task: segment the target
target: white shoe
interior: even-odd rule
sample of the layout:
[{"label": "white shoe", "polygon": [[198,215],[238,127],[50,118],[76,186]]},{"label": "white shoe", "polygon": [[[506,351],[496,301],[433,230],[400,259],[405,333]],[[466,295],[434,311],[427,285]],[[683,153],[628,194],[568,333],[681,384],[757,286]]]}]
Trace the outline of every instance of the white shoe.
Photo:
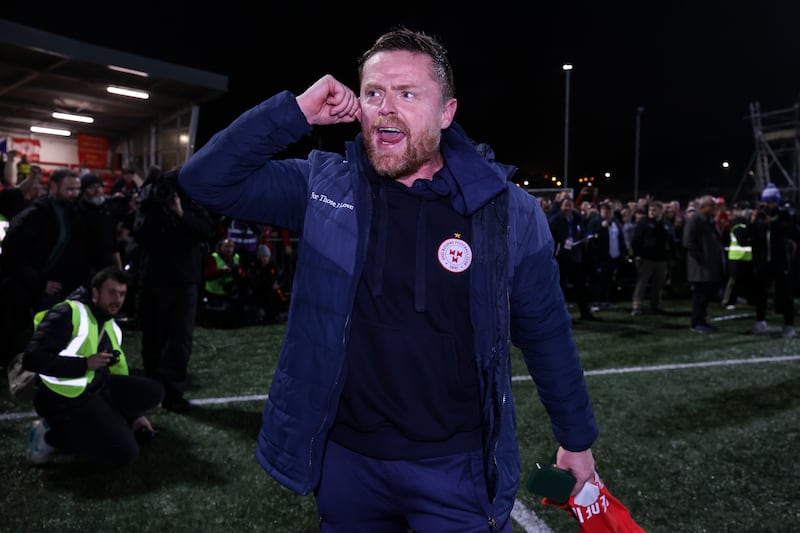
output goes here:
[{"label": "white shoe", "polygon": [[755,322],[751,329],[751,334],[764,334],[768,332],[768,327],[766,321],[762,321]]},{"label": "white shoe", "polygon": [[796,331],[794,327],[789,325],[785,325],[783,328],[782,333],[783,338],[789,339],[792,338],[796,337]]},{"label": "white shoe", "polygon": [[37,465],[47,463],[50,459],[51,455],[56,451],[55,447],[49,445],[45,440],[45,434],[49,431],[50,427],[45,420],[41,419],[33,422],[29,435],[26,453],[27,458],[30,463]]}]

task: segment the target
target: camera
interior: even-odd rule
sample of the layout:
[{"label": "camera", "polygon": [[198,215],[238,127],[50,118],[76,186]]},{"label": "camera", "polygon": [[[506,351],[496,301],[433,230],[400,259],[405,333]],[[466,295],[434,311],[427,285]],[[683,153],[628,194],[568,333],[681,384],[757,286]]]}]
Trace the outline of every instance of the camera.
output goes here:
[{"label": "camera", "polygon": [[175,194],[178,190],[178,186],[177,179],[172,179],[168,177],[162,177],[155,182],[151,193],[154,200],[160,203],[166,203],[170,202]]},{"label": "camera", "polygon": [[139,193],[139,199],[142,204],[149,203],[157,205],[168,205],[179,190],[178,175],[177,171],[163,172],[158,166],[153,166],[150,170],[143,186]]}]

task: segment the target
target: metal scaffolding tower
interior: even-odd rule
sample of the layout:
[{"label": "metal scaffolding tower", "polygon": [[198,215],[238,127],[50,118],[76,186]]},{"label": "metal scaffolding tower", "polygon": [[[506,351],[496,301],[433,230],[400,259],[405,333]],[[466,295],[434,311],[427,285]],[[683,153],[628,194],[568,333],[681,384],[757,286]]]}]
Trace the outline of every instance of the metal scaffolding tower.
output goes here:
[{"label": "metal scaffolding tower", "polygon": [[775,184],[782,192],[782,198],[790,201],[796,206],[800,205],[800,102],[790,108],[769,112],[761,112],[759,102],[750,103],[750,113],[746,118],[751,120],[754,138],[755,150],[733,198],[740,198],[740,193],[744,199],[758,201],[761,190],[770,182]]}]

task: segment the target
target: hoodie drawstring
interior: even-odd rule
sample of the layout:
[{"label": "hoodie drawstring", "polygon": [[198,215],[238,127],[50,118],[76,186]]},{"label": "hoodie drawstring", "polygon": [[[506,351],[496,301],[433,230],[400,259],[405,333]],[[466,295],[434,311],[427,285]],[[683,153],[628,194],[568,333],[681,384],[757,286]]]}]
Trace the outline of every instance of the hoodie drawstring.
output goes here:
[{"label": "hoodie drawstring", "polygon": [[388,226],[388,206],[387,193],[383,187],[377,186],[373,188],[377,195],[377,201],[381,204],[377,210],[378,219],[377,222],[377,236],[374,268],[370,269],[372,276],[371,284],[373,296],[381,296],[383,293],[382,289],[383,275],[386,257]]},{"label": "hoodie drawstring", "polygon": [[426,258],[425,249],[426,211],[427,202],[423,200],[420,204],[420,209],[418,219],[416,237],[415,293],[415,308],[417,312],[424,312],[426,309],[426,273],[425,262]]}]

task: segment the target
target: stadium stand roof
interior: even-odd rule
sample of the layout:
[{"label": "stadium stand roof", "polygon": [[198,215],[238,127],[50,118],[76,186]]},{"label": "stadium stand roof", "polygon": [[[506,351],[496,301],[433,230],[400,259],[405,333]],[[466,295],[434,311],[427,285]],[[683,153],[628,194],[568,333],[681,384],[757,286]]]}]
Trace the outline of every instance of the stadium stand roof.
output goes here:
[{"label": "stadium stand roof", "polygon": [[[66,125],[73,132],[107,137],[113,144],[144,130],[187,107],[198,106],[228,91],[228,80],[225,76],[87,43],[0,19],[0,131],[12,133],[29,132],[32,125],[62,128]],[[110,94],[105,88],[110,85],[139,89],[149,93],[151,98],[144,100]],[[52,118],[53,111],[93,116],[95,120],[93,124],[68,123]]]}]

